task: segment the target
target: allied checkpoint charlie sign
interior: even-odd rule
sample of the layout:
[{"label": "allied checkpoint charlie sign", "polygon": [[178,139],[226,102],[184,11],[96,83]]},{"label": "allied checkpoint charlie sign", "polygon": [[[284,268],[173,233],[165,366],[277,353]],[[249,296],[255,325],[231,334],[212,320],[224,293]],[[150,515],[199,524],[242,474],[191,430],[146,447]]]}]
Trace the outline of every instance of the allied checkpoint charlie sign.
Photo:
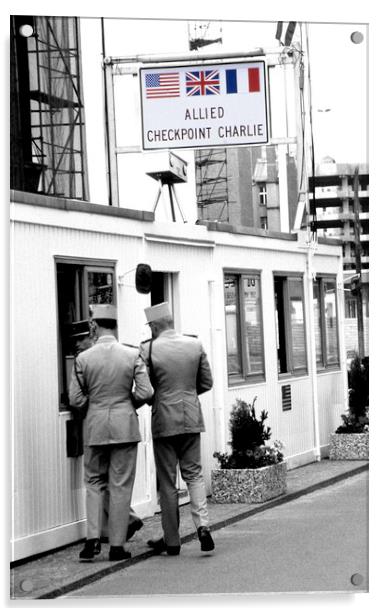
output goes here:
[{"label": "allied checkpoint charlie sign", "polygon": [[149,150],[175,148],[189,148],[259,144],[268,143],[268,135],[265,62],[261,61],[205,65],[141,68],[140,77],[142,116],[142,132],[143,150]]}]

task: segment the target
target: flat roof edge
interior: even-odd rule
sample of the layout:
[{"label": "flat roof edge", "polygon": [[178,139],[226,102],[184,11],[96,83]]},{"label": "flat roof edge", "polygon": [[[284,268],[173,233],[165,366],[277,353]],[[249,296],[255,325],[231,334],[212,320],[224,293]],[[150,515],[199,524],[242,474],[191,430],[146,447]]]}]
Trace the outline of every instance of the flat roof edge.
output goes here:
[{"label": "flat roof edge", "polygon": [[95,204],[90,202],[50,196],[15,190],[10,190],[10,198],[11,202],[26,204],[34,206],[51,208],[69,211],[75,211],[117,217],[132,219],[150,222],[154,222],[154,213],[149,211],[137,210],[113,206],[99,204]]},{"label": "flat roof edge", "polygon": [[238,225],[233,225],[229,223],[210,221],[200,221],[199,224],[206,226],[209,231],[227,232],[232,234],[245,235],[269,238],[272,239],[280,239],[294,241],[298,239],[297,233],[270,231],[262,229],[256,229]]}]

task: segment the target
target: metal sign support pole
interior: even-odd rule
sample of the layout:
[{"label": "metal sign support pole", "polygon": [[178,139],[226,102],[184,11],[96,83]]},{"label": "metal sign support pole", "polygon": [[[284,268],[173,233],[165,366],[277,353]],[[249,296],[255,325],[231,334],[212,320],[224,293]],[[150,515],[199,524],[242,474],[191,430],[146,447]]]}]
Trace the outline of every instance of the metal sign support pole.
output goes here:
[{"label": "metal sign support pole", "polygon": [[171,184],[170,186],[179,210],[182,217],[183,222],[186,223],[187,221],[184,216],[184,214],[178,199],[176,193],[175,187],[174,184]]}]

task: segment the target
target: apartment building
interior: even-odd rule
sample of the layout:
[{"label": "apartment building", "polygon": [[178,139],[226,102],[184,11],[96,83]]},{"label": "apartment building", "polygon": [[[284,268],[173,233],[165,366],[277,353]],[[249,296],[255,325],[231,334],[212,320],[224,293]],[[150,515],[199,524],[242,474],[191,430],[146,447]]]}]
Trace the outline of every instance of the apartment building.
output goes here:
[{"label": "apartment building", "polygon": [[[357,274],[357,268],[361,270],[361,277],[363,309],[365,354],[369,354],[369,346],[368,342],[369,328],[369,174],[368,165],[358,164],[358,188],[356,197],[358,209],[358,225],[355,229],[354,181],[356,165],[338,163],[330,156],[324,158],[317,167],[314,183],[310,179],[310,191],[314,188],[313,197],[310,201],[313,219],[316,223],[318,237],[336,238],[342,241],[343,251],[343,269],[345,300],[345,330],[347,354],[350,358],[358,348],[357,335],[357,297],[352,293],[351,284]],[[357,253],[360,249],[360,259],[357,261]]]}]

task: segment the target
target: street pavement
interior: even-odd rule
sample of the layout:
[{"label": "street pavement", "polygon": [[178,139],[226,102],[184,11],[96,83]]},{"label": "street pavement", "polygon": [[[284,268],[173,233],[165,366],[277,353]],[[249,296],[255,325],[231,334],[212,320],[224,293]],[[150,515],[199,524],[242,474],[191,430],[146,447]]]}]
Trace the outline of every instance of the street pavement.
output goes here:
[{"label": "street pavement", "polygon": [[[144,527],[128,542],[128,547],[132,554],[132,560],[115,563],[108,562],[108,544],[102,544],[102,552],[92,563],[79,563],[78,554],[83,542],[66,546],[53,552],[13,564],[10,573],[10,598],[15,599],[49,599],[67,596],[92,583],[102,579],[111,580],[111,573],[144,566],[149,567],[148,572],[159,569],[159,562],[164,563],[168,561],[166,556],[156,556],[146,543],[149,538],[158,538],[162,535],[160,519],[161,515],[157,514],[144,520]],[[171,562],[166,566],[179,567],[178,563],[183,563],[191,551],[201,564],[203,558],[220,563],[222,551],[226,561],[230,564],[229,551],[225,546],[228,541],[228,535],[242,523],[241,528],[252,530],[256,523],[257,538],[259,542],[259,521],[263,512],[276,513],[278,520],[282,513],[284,504],[312,494],[331,485],[335,485],[337,493],[347,478],[365,473],[368,468],[368,462],[364,460],[352,461],[343,460],[333,461],[326,459],[287,471],[287,494],[261,504],[215,504],[208,498],[210,524],[218,545],[214,556],[205,556],[200,552],[188,504],[180,507],[180,531],[183,545],[181,556],[177,557],[173,566]],[[255,554],[269,562],[273,544],[268,544],[263,554],[257,545]],[[330,537],[334,535],[333,522],[330,526]],[[268,536],[273,542],[274,534],[269,531]],[[307,547],[304,553],[308,558]],[[243,592],[241,584],[238,591]]]},{"label": "street pavement", "polygon": [[110,575],[67,596],[88,598],[163,595],[228,594],[287,592],[368,592],[368,473],[366,472],[277,507],[272,508],[225,527],[213,533],[217,546],[211,555],[201,553],[198,540],[182,545],[181,556],[171,557],[162,554]]}]

